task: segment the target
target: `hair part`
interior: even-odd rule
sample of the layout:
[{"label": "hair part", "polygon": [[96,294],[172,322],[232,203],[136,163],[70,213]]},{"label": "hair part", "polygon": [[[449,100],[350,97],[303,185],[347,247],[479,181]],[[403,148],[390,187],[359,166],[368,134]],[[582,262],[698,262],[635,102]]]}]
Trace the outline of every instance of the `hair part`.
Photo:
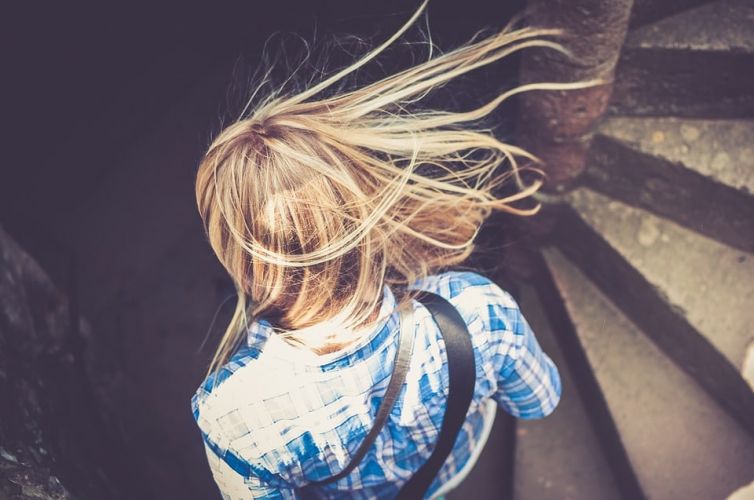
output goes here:
[{"label": "hair part", "polygon": [[[355,340],[336,336],[300,335],[295,331],[336,316],[343,318],[344,332],[373,323],[385,285],[408,285],[439,270],[462,263],[471,254],[479,228],[493,210],[524,216],[536,214],[540,206],[525,208],[517,204],[541,188],[543,173],[530,165],[539,162],[534,155],[497,139],[490,130],[473,126],[510,97],[529,90],[564,90],[588,87],[603,82],[533,83],[507,90],[482,106],[468,111],[416,110],[416,104],[430,92],[457,77],[529,47],[543,47],[568,53],[561,45],[549,39],[562,34],[559,30],[508,25],[496,35],[478,40],[357,89],[317,98],[322,92],[368,63],[407,31],[428,4],[426,0],[394,35],[351,65],[303,91],[292,95],[269,94],[257,106],[222,131],[214,140],[200,163],[196,180],[197,203],[211,246],[236,286],[238,300],[234,313],[211,361],[208,373],[220,368],[234,352],[250,321],[260,317],[272,318],[285,339],[323,353]],[[517,191],[501,197],[499,187],[512,179]],[[413,297],[405,288],[396,287],[399,306]],[[536,173],[536,178],[526,184],[520,174],[523,169]],[[524,159],[528,166],[520,166],[517,159]]]}]

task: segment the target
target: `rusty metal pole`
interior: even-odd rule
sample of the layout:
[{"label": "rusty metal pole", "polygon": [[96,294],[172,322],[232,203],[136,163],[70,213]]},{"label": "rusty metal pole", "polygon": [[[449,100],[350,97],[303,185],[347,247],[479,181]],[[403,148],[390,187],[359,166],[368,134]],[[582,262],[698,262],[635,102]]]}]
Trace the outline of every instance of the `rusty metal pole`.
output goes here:
[{"label": "rusty metal pole", "polygon": [[[521,83],[542,82],[573,82],[598,78],[604,78],[611,82],[625,37],[633,0],[528,0],[528,24],[532,26],[562,28],[569,34],[562,42],[575,56],[572,60],[553,50],[535,48],[525,51],[522,62]],[[550,191],[564,190],[584,171],[586,157],[594,127],[605,112],[612,89],[612,83],[586,89],[563,91],[536,91],[525,93],[522,98],[517,133],[519,144],[545,161],[544,169],[547,173],[546,188]]]}]

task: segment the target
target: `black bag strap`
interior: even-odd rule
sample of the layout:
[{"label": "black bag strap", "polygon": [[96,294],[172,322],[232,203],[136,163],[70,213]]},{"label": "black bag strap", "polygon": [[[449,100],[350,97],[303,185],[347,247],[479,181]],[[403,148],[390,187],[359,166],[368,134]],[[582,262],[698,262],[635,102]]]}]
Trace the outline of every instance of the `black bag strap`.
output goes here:
[{"label": "black bag strap", "polygon": [[444,340],[448,362],[449,386],[446,408],[437,444],[428,460],[409,480],[403,487],[396,498],[406,500],[422,498],[437,475],[453,448],[457,437],[464,422],[473,396],[476,379],[475,362],[472,342],[465,322],[455,307],[444,298],[434,293],[424,292],[418,298],[432,314],[439,328]]},{"label": "black bag strap", "polygon": [[[445,344],[448,362],[449,388],[446,406],[438,441],[429,458],[401,489],[397,499],[410,500],[422,498],[452,450],[473,397],[476,378],[474,355],[470,336],[465,322],[454,306],[442,296],[424,291],[416,297],[430,312],[439,328]],[[381,431],[404,381],[410,359],[413,338],[410,334],[414,326],[410,305],[407,311],[401,312],[401,320],[399,332],[399,346],[393,371],[386,391],[375,418],[375,423],[348,465],[338,474],[323,480],[310,482],[308,486],[319,486],[339,480],[351,473],[363,458]]]}]

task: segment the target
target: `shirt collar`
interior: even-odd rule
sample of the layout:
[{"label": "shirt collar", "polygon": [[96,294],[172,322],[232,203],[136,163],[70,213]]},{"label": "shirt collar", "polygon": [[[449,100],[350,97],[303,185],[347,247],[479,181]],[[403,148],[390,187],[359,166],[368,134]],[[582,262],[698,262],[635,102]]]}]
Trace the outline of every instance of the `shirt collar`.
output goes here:
[{"label": "shirt collar", "polygon": [[[327,354],[319,355],[303,346],[296,346],[282,339],[279,335],[275,335],[274,329],[266,319],[259,319],[252,322],[247,330],[247,345],[260,351],[261,357],[282,359],[290,361],[295,361],[310,365],[316,365],[325,368],[334,364],[341,365],[338,361],[349,360],[357,351],[364,350],[367,346],[371,346],[370,352],[384,341],[385,334],[393,330],[391,323],[396,304],[395,296],[388,285],[383,286],[383,298],[377,320],[369,328],[352,330],[353,335],[360,338],[341,350]],[[305,335],[307,331],[333,331],[345,329],[340,322],[341,318],[337,317],[320,322],[294,332]]]}]

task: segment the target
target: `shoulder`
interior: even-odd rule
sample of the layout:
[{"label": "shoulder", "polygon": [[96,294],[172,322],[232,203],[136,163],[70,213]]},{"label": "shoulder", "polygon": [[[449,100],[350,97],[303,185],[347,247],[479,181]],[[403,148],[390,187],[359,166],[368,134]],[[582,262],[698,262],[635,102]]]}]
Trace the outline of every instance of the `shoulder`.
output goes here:
[{"label": "shoulder", "polygon": [[498,364],[509,365],[517,356],[530,329],[514,297],[486,276],[472,271],[449,271],[444,273],[429,276],[414,283],[410,288],[419,289],[435,293],[447,299],[459,312],[467,324],[475,345],[480,351],[498,359]]},{"label": "shoulder", "polygon": [[234,470],[245,477],[255,476],[267,481],[274,482],[278,465],[259,445],[259,440],[252,439],[252,431],[254,427],[268,423],[259,421],[266,415],[259,411],[259,403],[276,396],[286,388],[281,388],[282,381],[286,379],[280,368],[271,366],[258,358],[258,353],[246,346],[242,346],[219,371],[217,375],[211,374],[204,379],[191,398],[191,406],[193,415],[205,444],[214,454],[225,462]]},{"label": "shoulder", "polygon": [[443,273],[428,276],[413,283],[409,288],[435,293],[450,301],[459,311],[464,316],[477,316],[486,322],[496,319],[502,319],[510,313],[518,311],[518,305],[512,296],[493,281],[484,275],[471,271],[448,271]]}]

